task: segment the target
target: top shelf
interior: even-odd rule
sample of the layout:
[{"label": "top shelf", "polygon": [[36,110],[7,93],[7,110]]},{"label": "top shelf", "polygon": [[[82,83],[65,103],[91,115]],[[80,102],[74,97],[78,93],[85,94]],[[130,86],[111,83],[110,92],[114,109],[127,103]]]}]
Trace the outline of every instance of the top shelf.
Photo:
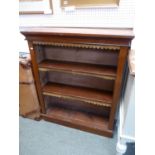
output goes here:
[{"label": "top shelf", "polygon": [[116,76],[116,69],[115,67],[111,67],[96,65],[80,63],[68,62],[61,61],[49,60],[43,60],[39,65],[39,70],[42,71],[57,71],[71,73],[75,74],[79,74],[88,76],[92,76],[101,78],[115,80]]}]

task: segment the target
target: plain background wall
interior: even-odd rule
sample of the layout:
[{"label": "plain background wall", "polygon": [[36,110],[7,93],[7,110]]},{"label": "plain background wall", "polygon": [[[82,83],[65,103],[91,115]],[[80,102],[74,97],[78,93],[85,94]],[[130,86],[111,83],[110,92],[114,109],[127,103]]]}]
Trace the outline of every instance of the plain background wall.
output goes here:
[{"label": "plain background wall", "polygon": [[[72,11],[67,12],[62,9],[60,5],[60,0],[52,0],[53,6],[53,14],[33,15],[20,15],[19,18],[19,26],[49,26],[70,27],[89,27],[110,28],[132,28],[134,24],[134,13],[135,15],[134,8],[134,0],[120,0],[119,7],[109,8],[90,8],[76,9]],[[19,35],[19,45],[18,50],[21,52],[28,51],[28,49],[26,41],[24,41],[24,37],[20,34]]]},{"label": "plain background wall", "polygon": [[134,17],[134,0],[120,0],[119,7],[109,8],[92,8],[76,9],[72,11],[67,12],[62,9],[60,5],[60,0],[52,0],[53,6],[53,14],[51,15],[24,15],[20,15],[20,26],[54,26],[81,27],[121,27],[126,28],[133,27]]}]

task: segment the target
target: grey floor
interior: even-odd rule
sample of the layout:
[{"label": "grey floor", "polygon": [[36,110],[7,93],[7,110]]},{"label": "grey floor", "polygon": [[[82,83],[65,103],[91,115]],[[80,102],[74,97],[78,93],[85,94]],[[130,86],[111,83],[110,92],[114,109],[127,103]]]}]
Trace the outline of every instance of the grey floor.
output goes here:
[{"label": "grey floor", "polygon": [[115,133],[113,138],[108,138],[85,132],[75,129],[69,128],[59,125],[41,120],[42,121],[36,121],[20,117],[20,140],[19,138],[20,144],[20,154],[18,155],[116,155],[116,143],[117,139],[116,138],[116,134]]}]

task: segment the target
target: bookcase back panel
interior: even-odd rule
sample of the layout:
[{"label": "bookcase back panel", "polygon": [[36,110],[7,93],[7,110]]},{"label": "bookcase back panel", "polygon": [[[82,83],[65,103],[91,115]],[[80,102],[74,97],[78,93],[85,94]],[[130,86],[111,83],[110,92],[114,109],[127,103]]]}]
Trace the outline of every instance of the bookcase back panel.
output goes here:
[{"label": "bookcase back panel", "polygon": [[40,46],[36,45],[35,44],[34,49],[36,51],[35,55],[36,53],[36,61],[39,63],[45,59],[45,53],[43,51],[43,46]]},{"label": "bookcase back panel", "polygon": [[[39,59],[38,61],[45,59],[51,60],[64,61],[74,62],[85,63],[98,64],[102,65],[117,66],[119,50],[98,49],[93,49],[75,48],[60,47],[46,46],[42,46],[42,51],[38,52],[37,53]],[[42,59],[39,57],[43,57]]]},{"label": "bookcase back panel", "polygon": [[99,89],[101,90],[112,91],[114,86],[114,80],[103,79],[101,78],[94,77],[88,76],[84,76],[73,74],[66,73],[60,72],[54,72],[56,71],[48,72],[41,72],[40,70],[40,75],[42,86],[45,82],[51,82],[63,84],[75,86],[90,88]]}]

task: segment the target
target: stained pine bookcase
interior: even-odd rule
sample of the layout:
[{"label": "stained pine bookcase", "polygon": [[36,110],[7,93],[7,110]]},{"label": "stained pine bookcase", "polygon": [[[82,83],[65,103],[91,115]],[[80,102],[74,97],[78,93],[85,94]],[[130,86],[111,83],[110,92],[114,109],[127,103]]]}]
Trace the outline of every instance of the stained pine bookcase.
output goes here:
[{"label": "stained pine bookcase", "polygon": [[41,109],[41,115],[43,119],[56,123],[105,136],[112,137],[115,123],[115,116],[117,107],[119,104],[120,97],[125,74],[128,52],[130,48],[131,42],[134,36],[132,30],[133,29],[100,29],[78,28],[63,28],[41,27],[43,28],[35,27],[22,27],[20,29],[22,34],[25,36],[28,43],[32,59],[33,72],[34,76]]}]

